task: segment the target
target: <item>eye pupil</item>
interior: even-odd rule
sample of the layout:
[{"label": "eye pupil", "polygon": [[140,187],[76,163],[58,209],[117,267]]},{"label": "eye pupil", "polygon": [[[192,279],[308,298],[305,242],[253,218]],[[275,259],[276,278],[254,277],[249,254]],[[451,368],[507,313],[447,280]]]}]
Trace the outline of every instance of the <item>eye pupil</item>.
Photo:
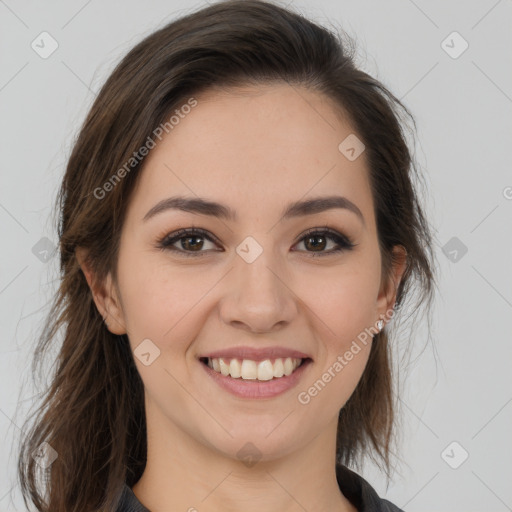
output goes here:
[{"label": "eye pupil", "polygon": [[[182,237],[182,244],[181,242],[182,248],[189,250],[190,249],[194,250],[198,248],[200,250],[201,249],[204,242],[201,236],[189,236],[185,237]],[[189,240],[193,240],[191,248],[189,243],[187,243]],[[196,243],[200,245],[197,247]]]},{"label": "eye pupil", "polygon": [[314,235],[316,236],[311,236],[307,238],[306,245],[313,240],[317,239],[321,239],[323,241],[320,243],[312,243],[312,247],[316,249],[321,248],[319,249],[324,249],[325,247],[325,237],[322,235]]}]

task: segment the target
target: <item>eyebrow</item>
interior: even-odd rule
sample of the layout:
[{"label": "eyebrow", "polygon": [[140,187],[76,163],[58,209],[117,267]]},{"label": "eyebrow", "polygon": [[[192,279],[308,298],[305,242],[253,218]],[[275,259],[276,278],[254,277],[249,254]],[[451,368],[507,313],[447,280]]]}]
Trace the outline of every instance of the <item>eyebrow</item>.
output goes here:
[{"label": "eyebrow", "polygon": [[[234,222],[238,219],[236,212],[227,206],[201,198],[190,198],[175,196],[161,200],[147,212],[143,219],[144,222],[162,212],[169,210],[179,210],[195,214],[212,216]],[[357,215],[364,225],[365,221],[362,212],[354,203],[345,197],[341,196],[325,196],[291,203],[284,210],[281,215],[282,219],[286,220],[298,217],[320,213],[332,209],[345,209],[350,211]]]}]

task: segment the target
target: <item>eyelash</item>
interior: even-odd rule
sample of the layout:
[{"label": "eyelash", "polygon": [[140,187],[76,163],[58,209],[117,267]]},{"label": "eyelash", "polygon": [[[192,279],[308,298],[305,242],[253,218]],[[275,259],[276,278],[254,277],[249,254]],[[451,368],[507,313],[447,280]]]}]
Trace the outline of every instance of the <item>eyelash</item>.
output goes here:
[{"label": "eyelash", "polygon": [[[185,251],[171,246],[182,238],[187,238],[193,235],[199,235],[211,242],[218,244],[219,242],[206,231],[200,228],[184,228],[160,238],[157,243],[157,247],[163,251],[169,250],[187,257],[203,257],[208,251]],[[346,250],[352,250],[357,244],[353,243],[349,238],[326,226],[322,228],[313,228],[301,235],[301,237],[294,245],[301,242],[309,236],[326,236],[336,243],[337,247],[329,251],[316,253],[312,251],[299,251],[302,252],[311,253],[309,257],[325,256],[340,253]]]}]

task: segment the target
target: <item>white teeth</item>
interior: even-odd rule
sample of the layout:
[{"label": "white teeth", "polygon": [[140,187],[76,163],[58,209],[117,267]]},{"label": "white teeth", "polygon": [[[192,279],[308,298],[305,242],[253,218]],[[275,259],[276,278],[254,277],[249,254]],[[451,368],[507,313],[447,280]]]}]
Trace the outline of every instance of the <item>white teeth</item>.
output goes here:
[{"label": "white teeth", "polygon": [[229,366],[225,363],[223,359],[219,359],[220,368],[222,375],[227,376],[229,375],[229,370],[230,370]]},{"label": "white teeth", "polygon": [[287,358],[284,363],[284,374],[287,376],[291,374],[293,372],[294,368],[291,358]]},{"label": "white teeth", "polygon": [[241,376],[241,369],[240,365],[236,359],[232,359],[229,365],[229,372],[231,377],[236,378],[242,377]]},{"label": "white teeth", "polygon": [[269,359],[258,362],[246,359],[240,361],[236,359],[226,360],[222,358],[208,358],[208,366],[217,372],[225,376],[230,376],[233,378],[241,378],[244,380],[254,380],[267,381],[272,379],[290,375],[300,364],[302,360],[299,358],[291,358],[289,357],[284,359],[280,358],[275,359],[274,363]]},{"label": "white teeth", "polygon": [[273,372],[273,376],[277,378],[282,377],[284,374],[284,367],[283,360],[281,359],[277,359],[274,363]]},{"label": "white teeth", "polygon": [[[247,360],[243,360],[241,366],[240,376],[245,380],[257,380],[257,364],[255,361]],[[238,366],[238,361],[234,360],[236,363]],[[236,378],[236,376],[231,375],[231,376]]]},{"label": "white teeth", "polygon": [[273,366],[271,361],[269,360],[264,360],[259,363],[258,366],[257,376],[258,380],[267,381],[265,380],[270,380],[274,377],[273,372]]}]

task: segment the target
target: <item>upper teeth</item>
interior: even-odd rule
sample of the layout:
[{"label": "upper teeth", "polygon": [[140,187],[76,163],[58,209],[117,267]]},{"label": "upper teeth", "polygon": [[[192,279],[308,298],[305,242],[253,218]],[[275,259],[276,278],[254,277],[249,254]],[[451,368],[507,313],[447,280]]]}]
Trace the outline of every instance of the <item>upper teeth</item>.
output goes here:
[{"label": "upper teeth", "polygon": [[241,378],[245,380],[260,380],[264,381],[289,375],[300,365],[302,359],[289,357],[284,359],[280,358],[275,359],[274,363],[269,359],[258,362],[251,360],[245,359],[240,362],[236,359],[229,360],[221,358],[208,358],[208,366],[218,372],[225,376],[229,375],[234,378]]}]

